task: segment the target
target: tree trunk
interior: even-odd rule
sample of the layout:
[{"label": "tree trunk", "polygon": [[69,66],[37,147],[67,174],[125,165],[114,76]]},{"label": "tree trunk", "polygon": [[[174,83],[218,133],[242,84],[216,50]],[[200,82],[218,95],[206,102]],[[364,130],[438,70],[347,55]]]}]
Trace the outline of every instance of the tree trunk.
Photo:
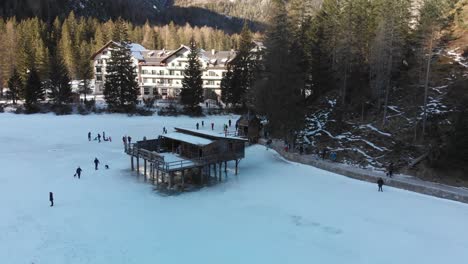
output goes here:
[{"label": "tree trunk", "polygon": [[390,42],[390,52],[387,67],[386,92],[385,90],[385,93],[384,110],[382,126],[383,128],[386,124],[387,120],[387,116],[388,110],[387,111],[388,105],[388,101],[390,89],[393,61],[393,48],[394,32],[393,19],[392,21],[391,27]]},{"label": "tree trunk", "polygon": [[427,60],[426,71],[424,87],[425,91],[424,92],[424,107],[423,118],[422,137],[424,138],[426,130],[427,113],[427,109],[428,89],[430,73],[430,68],[432,56],[433,41],[434,29],[432,26],[431,30],[431,34],[429,46],[429,51],[428,49],[429,54]]}]

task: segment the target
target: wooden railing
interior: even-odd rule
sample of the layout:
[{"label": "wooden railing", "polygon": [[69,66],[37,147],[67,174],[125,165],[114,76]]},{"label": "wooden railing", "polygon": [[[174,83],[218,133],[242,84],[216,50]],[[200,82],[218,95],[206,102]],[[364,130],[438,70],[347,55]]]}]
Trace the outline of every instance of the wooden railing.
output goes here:
[{"label": "wooden railing", "polygon": [[184,160],[168,162],[165,161],[163,156],[154,151],[150,151],[145,149],[139,148],[137,143],[134,143],[127,146],[126,153],[133,156],[145,159],[153,163],[158,170],[166,172],[189,167],[194,167],[217,163],[225,161],[232,160],[240,159],[244,157],[244,153],[231,153],[216,155],[207,156],[198,158],[191,158]]}]

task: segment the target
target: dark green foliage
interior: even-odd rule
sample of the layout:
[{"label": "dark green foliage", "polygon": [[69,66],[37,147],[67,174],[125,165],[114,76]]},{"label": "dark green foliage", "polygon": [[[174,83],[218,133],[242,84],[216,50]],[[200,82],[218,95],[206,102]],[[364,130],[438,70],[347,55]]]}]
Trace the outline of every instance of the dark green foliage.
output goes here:
[{"label": "dark green foliage", "polygon": [[108,105],[108,110],[112,112],[130,112],[134,111],[137,103],[137,99],[139,91],[139,86],[136,77],[136,70],[132,63],[130,47],[129,45],[126,26],[122,20],[119,20],[114,30],[113,35],[117,42],[112,49],[110,59],[107,66],[107,70],[106,81],[104,87],[104,93],[105,99]]},{"label": "dark green foliage", "polygon": [[23,85],[21,77],[16,69],[17,68],[15,68],[12,75],[8,81],[8,84],[9,90],[7,94],[7,97],[11,99],[14,105],[16,102],[19,98],[19,95],[23,88]]},{"label": "dark green foliage", "polygon": [[246,24],[243,29],[240,36],[239,47],[238,53],[232,62],[228,66],[228,70],[221,83],[222,97],[222,101],[234,108],[241,108],[246,109],[249,99],[247,96],[253,85],[258,66],[258,54],[252,51],[254,47],[252,36]]},{"label": "dark green foliage", "polygon": [[293,40],[288,21],[285,5],[283,1],[277,0],[274,5],[270,29],[268,30],[265,42],[266,52],[263,61],[263,71],[257,84],[255,93],[256,97],[255,107],[258,112],[264,115],[268,118],[270,131],[275,135],[279,137],[294,137],[294,133],[302,127],[304,122],[305,116],[304,97],[302,94],[302,89],[304,82],[303,75],[300,68],[298,67],[300,59],[294,49],[296,46],[290,41]]},{"label": "dark green foliage", "polygon": [[34,67],[28,74],[28,76],[24,90],[25,108],[27,113],[34,113],[40,110],[39,109],[38,105],[39,100],[44,100],[44,90],[39,76],[37,71]]},{"label": "dark green foliage", "polygon": [[49,70],[49,79],[47,85],[48,89],[50,90],[49,97],[56,105],[60,105],[72,102],[72,92],[70,82],[71,81],[66,67],[63,62],[61,57],[57,54],[51,57],[51,60]]},{"label": "dark green foliage", "polygon": [[182,81],[181,102],[189,113],[191,112],[195,113],[198,112],[197,108],[199,103],[203,102],[203,85],[201,64],[198,58],[199,54],[199,49],[193,38],[190,45],[190,52],[188,56],[188,60],[187,65],[184,71],[184,77]]}]

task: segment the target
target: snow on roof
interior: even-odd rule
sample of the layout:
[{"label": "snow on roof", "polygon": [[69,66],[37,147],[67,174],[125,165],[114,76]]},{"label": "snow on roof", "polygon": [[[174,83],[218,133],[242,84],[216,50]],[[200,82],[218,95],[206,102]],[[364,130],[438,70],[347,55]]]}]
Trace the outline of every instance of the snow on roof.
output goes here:
[{"label": "snow on roof", "polygon": [[226,136],[226,134],[224,133],[219,133],[211,131],[205,130],[199,130],[183,128],[175,128],[176,130],[183,131],[187,131],[193,133],[195,133],[201,135],[205,135],[211,137],[229,139],[246,141],[246,139],[240,137],[230,136]]},{"label": "snow on roof", "polygon": [[146,51],[146,48],[139,44],[135,43],[130,43],[130,50],[133,52],[139,52]]},{"label": "snow on roof", "polygon": [[162,137],[180,141],[195,145],[202,146],[208,145],[212,143],[213,143],[213,141],[208,139],[196,136],[186,134],[178,132],[174,132],[163,135],[162,136]]},{"label": "snow on roof", "polygon": [[139,44],[135,43],[131,43],[129,44],[132,55],[135,59],[140,60],[138,61],[144,60],[144,57],[142,53],[143,51],[147,51],[146,48]]}]

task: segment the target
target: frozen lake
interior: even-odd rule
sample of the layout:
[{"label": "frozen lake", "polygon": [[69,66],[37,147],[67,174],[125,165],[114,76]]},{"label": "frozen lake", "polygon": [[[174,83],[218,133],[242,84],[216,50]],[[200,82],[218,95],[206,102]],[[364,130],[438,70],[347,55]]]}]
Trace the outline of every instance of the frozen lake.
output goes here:
[{"label": "frozen lake", "polygon": [[[235,177],[231,163],[227,181],[212,187],[175,196],[163,197],[154,192],[151,185],[138,180],[129,170],[129,157],[123,153],[121,136],[128,134],[135,140],[157,137],[164,125],[171,133],[173,127],[195,128],[195,123],[204,120],[206,129],[212,121],[219,132],[230,117],[235,122],[235,117],[222,116],[193,119],[185,117],[129,117],[122,115],[65,116],[0,114],[0,262],[7,264],[58,264],[91,263],[95,264],[196,263],[279,263],[373,263],[462,263],[468,259],[468,205],[385,187],[383,193],[377,193],[377,185],[353,180],[314,168],[285,161],[274,152],[259,146],[247,147],[246,159],[241,161],[239,175]],[[87,142],[87,132],[104,132],[113,139],[112,143]],[[111,169],[95,171],[92,161],[96,156],[102,164],[109,164]],[[55,192],[55,207],[49,208],[48,191]],[[73,177],[77,165],[84,171],[80,180]]]}]

